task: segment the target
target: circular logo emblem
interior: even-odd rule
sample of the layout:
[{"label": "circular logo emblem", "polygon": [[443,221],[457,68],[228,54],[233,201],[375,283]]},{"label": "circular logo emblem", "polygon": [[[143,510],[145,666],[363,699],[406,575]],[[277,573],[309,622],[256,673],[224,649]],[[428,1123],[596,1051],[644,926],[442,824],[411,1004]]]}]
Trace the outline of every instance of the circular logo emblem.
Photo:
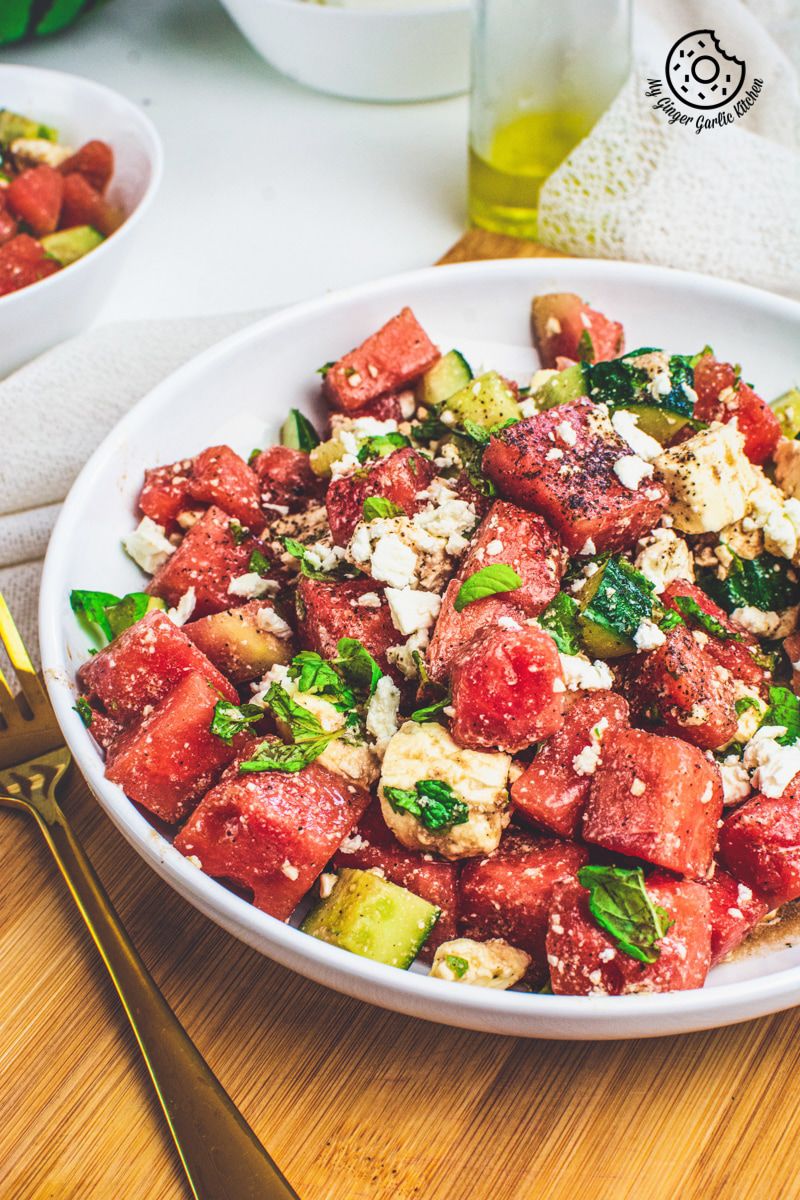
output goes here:
[{"label": "circular logo emblem", "polygon": [[733,100],[743,85],[746,69],[745,62],[724,52],[712,30],[699,30],[687,34],[673,45],[666,60],[666,80],[673,94],[685,105],[700,109],[714,109]]}]

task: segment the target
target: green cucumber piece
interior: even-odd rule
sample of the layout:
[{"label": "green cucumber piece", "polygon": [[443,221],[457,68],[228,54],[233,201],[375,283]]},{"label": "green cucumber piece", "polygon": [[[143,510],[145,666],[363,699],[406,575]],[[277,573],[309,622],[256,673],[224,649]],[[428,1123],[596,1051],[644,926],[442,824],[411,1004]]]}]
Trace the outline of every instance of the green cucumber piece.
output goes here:
[{"label": "green cucumber piece", "polygon": [[619,557],[612,557],[590,577],[578,597],[581,610],[577,621],[586,651],[593,657],[606,659],[619,657],[635,651],[634,636],[643,620],[653,618],[653,589],[644,576],[625,560]]},{"label": "green cucumber piece", "polygon": [[418,388],[418,398],[420,403],[428,407],[433,407],[440,404],[467,385],[473,378],[472,370],[463,355],[458,350],[452,350],[446,354],[428,371],[423,375]]},{"label": "green cucumber piece", "polygon": [[306,452],[310,452],[320,444],[320,439],[315,429],[309,420],[297,408],[292,408],[281,428],[280,435],[281,445],[290,448]]},{"label": "green cucumber piece", "polygon": [[369,871],[346,868],[341,871],[330,895],[308,914],[301,927],[303,931],[321,940],[372,960],[403,969],[411,965],[440,916],[440,909],[408,891]]},{"label": "green cucumber piece", "polygon": [[486,428],[490,428],[521,419],[521,411],[514,394],[504,379],[497,372],[491,371],[478,377],[447,398],[444,403],[444,410],[454,413],[461,424],[467,419]]},{"label": "green cucumber piece", "polygon": [[588,393],[588,372],[584,363],[576,363],[550,378],[532,394],[532,398],[539,410],[546,410],[574,401]]},{"label": "green cucumber piece", "polygon": [[772,408],[779,420],[783,434],[790,439],[796,438],[800,432],[800,388],[794,387],[770,403]]},{"label": "green cucumber piece", "polygon": [[679,415],[655,404],[638,404],[630,403],[623,407],[637,416],[639,429],[664,445],[682,428],[686,425],[690,418]]},{"label": "green cucumber piece", "polygon": [[57,261],[63,266],[67,266],[81,258],[99,245],[105,240],[102,234],[89,225],[82,225],[58,231],[41,238],[42,247],[49,256]]},{"label": "green cucumber piece", "polygon": [[8,109],[0,109],[0,145],[7,147],[15,140],[19,138],[32,139],[45,139],[56,143],[58,139],[57,131],[50,127]]}]

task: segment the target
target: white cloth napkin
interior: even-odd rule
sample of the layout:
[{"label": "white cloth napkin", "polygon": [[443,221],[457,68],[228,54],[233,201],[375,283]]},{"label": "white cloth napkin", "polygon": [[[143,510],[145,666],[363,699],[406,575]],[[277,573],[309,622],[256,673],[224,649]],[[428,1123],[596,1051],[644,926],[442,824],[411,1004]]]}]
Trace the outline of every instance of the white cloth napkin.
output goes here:
[{"label": "white cloth napkin", "polygon": [[[800,83],[800,4],[791,0],[635,0],[636,69],[609,110],[542,187],[539,211],[539,236],[548,245],[574,255],[627,259],[684,268],[731,278],[800,296]],[[664,80],[666,55],[675,41],[697,29],[714,31],[723,50],[746,61],[745,91],[756,77],[764,81],[763,91],[745,116],[724,127],[696,132],[695,125],[670,124],[646,94],[649,77]]]},{"label": "white cloth napkin", "polygon": [[0,425],[3,452],[0,456],[0,592],[5,596],[29,648],[38,654],[36,611],[42,562],[51,531],[66,493],[88,457],[123,414],[170,372],[213,343],[259,318],[265,312],[250,312],[204,318],[123,322],[92,330],[53,349],[0,383]]}]

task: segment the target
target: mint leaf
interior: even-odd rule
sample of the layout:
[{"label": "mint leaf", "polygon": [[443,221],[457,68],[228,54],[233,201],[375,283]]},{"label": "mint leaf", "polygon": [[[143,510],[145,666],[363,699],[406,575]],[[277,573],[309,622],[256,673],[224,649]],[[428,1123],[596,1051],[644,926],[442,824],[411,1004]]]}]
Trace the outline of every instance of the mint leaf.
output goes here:
[{"label": "mint leaf", "polygon": [[271,770],[293,772],[300,771],[322,754],[330,742],[345,733],[343,728],[331,731],[324,730],[319,720],[315,715],[296,703],[279,684],[273,683],[265,698],[265,705],[280,723],[286,727],[292,740],[291,745],[284,745],[274,739],[268,739],[257,747],[253,758],[239,765],[239,772],[250,773]]},{"label": "mint leaf", "polygon": [[130,593],[121,598],[115,595],[99,591],[81,590],[73,590],[70,594],[70,605],[74,613],[85,622],[100,629],[109,642],[132,625],[153,608],[164,608],[164,602],[146,593]]},{"label": "mint leaf", "polygon": [[632,869],[589,864],[578,871],[578,882],[589,891],[589,909],[598,926],[610,934],[622,952],[643,963],[653,963],[659,958],[660,950],[655,944],[662,939],[673,923],[664,909],[654,904],[646,889],[643,870],[639,868]]},{"label": "mint leaf", "polygon": [[488,445],[490,438],[490,433],[488,429],[468,418],[465,418],[462,423],[463,434],[482,447]]},{"label": "mint leaf", "polygon": [[373,694],[382,673],[380,666],[359,640],[351,638],[341,638],[337,644],[337,658],[333,662],[346,684],[368,700]]},{"label": "mint leaf", "polygon": [[395,812],[408,812],[427,828],[436,831],[467,822],[469,818],[469,809],[466,803],[458,797],[449,784],[444,781],[432,779],[424,779],[416,783],[413,790],[384,786],[384,795]]},{"label": "mint leaf", "polygon": [[714,568],[702,569],[699,573],[700,586],[727,612],[732,612],[735,608],[752,606],[766,612],[783,610],[798,602],[799,595],[797,583],[790,578],[791,566],[787,561],[766,552],[751,560],[743,559],[727,546],[732,560],[725,579],[718,579]]},{"label": "mint leaf", "polygon": [[396,517],[404,514],[404,509],[389,499],[377,496],[366,498],[363,503],[363,519],[368,522],[374,519]]},{"label": "mint leaf", "polygon": [[582,362],[591,363],[594,361],[595,355],[594,347],[592,339],[588,329],[584,329],[579,338],[577,345],[578,360]]},{"label": "mint leaf", "polygon": [[734,705],[736,714],[739,715],[751,708],[760,711],[761,706],[755,697],[746,695],[736,700]]},{"label": "mint leaf", "polygon": [[289,773],[296,773],[308,766],[319,754],[323,752],[327,742],[321,748],[317,754],[313,752],[315,747],[306,745],[284,744],[275,739],[270,739],[261,743],[257,746],[252,759],[240,763],[238,768],[241,773],[254,773],[266,771],[279,771]]},{"label": "mint leaf", "polygon": [[233,737],[264,717],[264,709],[258,705],[247,703],[240,705],[222,699],[216,703],[210,729],[211,733],[219,737],[227,744],[231,744]]},{"label": "mint leaf", "polygon": [[335,699],[339,698],[342,686],[342,680],[332,663],[322,658],[316,651],[300,651],[292,660],[288,670],[289,678],[297,681],[298,691],[320,695],[330,694]]},{"label": "mint leaf", "polygon": [[454,607],[458,613],[469,604],[495,594],[517,590],[522,584],[522,578],[507,564],[498,563],[480,569],[465,580],[462,584],[455,598]]},{"label": "mint leaf", "polygon": [[716,618],[702,609],[696,600],[687,596],[677,596],[672,600],[675,605],[685,617],[690,617],[709,633],[721,640],[742,641],[742,635],[730,631]]},{"label": "mint leaf", "polygon": [[236,546],[240,546],[250,535],[250,530],[234,519],[229,522],[229,531],[233,541]]},{"label": "mint leaf", "polygon": [[458,979],[462,979],[469,969],[469,961],[460,956],[451,954],[445,955],[445,962],[447,966]]},{"label": "mint leaf", "polygon": [[264,576],[268,574],[271,565],[269,561],[260,550],[256,549],[251,554],[248,564],[248,572],[255,573]]},{"label": "mint leaf", "polygon": [[446,693],[442,698],[432,702],[427,705],[414,710],[410,715],[410,719],[417,723],[424,723],[431,720],[442,713],[444,709],[450,705],[451,701],[451,696]]},{"label": "mint leaf", "polygon": [[800,739],[800,699],[790,690],[781,686],[770,686],[769,691],[769,706],[761,723],[762,726],[781,726],[786,728],[787,732],[776,739],[780,745],[790,745]]},{"label": "mint leaf", "polygon": [[335,361],[329,361],[325,363],[320,367],[316,369],[316,373],[320,375],[324,379],[332,368],[336,365]]},{"label": "mint leaf", "polygon": [[93,717],[93,711],[86,697],[82,696],[77,696],[76,703],[72,709],[77,712],[86,728],[90,728]]},{"label": "mint leaf", "polygon": [[553,638],[559,651],[567,655],[577,655],[581,649],[581,641],[579,636],[577,620],[579,605],[575,598],[564,592],[560,592],[539,616],[539,623]]},{"label": "mint leaf", "polygon": [[377,435],[366,439],[359,449],[357,457],[359,462],[363,464],[367,459],[375,457],[386,457],[396,450],[410,445],[409,439],[400,433],[393,432],[385,434]]}]

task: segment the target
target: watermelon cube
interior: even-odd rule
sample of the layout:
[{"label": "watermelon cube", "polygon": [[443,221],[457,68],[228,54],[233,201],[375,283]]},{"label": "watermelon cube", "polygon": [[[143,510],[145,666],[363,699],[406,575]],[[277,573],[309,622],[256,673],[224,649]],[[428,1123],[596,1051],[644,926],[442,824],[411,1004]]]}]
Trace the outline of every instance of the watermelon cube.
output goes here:
[{"label": "watermelon cube", "polygon": [[[428,669],[435,680],[446,679],[457,656],[476,633],[486,628],[493,628],[503,616],[512,619],[538,615],[558,592],[566,560],[559,540],[542,517],[503,500],[495,500],[480,525],[456,577],[446,589],[428,654]],[[521,586],[511,592],[474,601],[457,613],[455,600],[463,581],[482,568],[496,563],[503,563],[512,567],[522,579]]]},{"label": "watermelon cube", "polygon": [[800,897],[800,775],[796,775],[780,796],[774,798],[759,794],[734,810],[723,823],[719,837],[720,857],[726,869],[736,878],[761,895],[773,909]]},{"label": "watermelon cube", "polygon": [[47,165],[41,165],[25,170],[12,181],[7,190],[7,206],[12,215],[20,221],[24,221],[37,238],[54,232],[58,225],[61,211],[64,187],[63,177],[53,168]]},{"label": "watermelon cube", "polygon": [[745,884],[741,883],[716,863],[713,876],[705,882],[710,905],[711,947],[711,965],[718,963],[740,944],[769,911],[770,906],[765,899]]},{"label": "watermelon cube", "polygon": [[577,294],[561,293],[536,296],[532,303],[532,322],[534,338],[542,365],[548,368],[557,366],[557,359],[561,357],[576,361],[596,362],[609,360],[620,356],[624,349],[624,334],[622,325],[586,305]]},{"label": "watermelon cube", "polygon": [[382,497],[398,505],[408,517],[424,508],[428,501],[426,497],[419,498],[437,473],[433,462],[411,448],[402,448],[366,468],[365,472],[334,478],[327,489],[326,504],[329,523],[334,542],[343,546],[348,543],[358,522],[363,519],[363,501],[369,497]]},{"label": "watermelon cube", "polygon": [[163,611],[155,610],[148,613],[80,667],[78,673],[79,687],[96,714],[90,727],[93,734],[103,733],[101,744],[108,745],[123,728],[139,722],[143,712],[160,702],[186,674],[193,673],[204,679],[211,691],[234,702],[238,699],[236,691],[229,682],[184,632]]},{"label": "watermelon cube", "polygon": [[189,498],[188,486],[193,469],[193,459],[185,459],[178,462],[146,470],[144,483],[139,496],[138,505],[143,514],[149,517],[157,524],[169,531],[177,529],[177,520],[180,514],[193,508]]},{"label": "watermelon cube", "polygon": [[319,503],[324,499],[325,489],[324,481],[311,470],[308,453],[283,446],[273,446],[260,452],[252,463],[252,469],[258,477],[262,503],[268,508],[272,506],[285,507],[292,513],[303,512],[314,503]]},{"label": "watermelon cube", "polygon": [[642,479],[634,489],[624,485],[614,467],[631,452],[589,400],[579,399],[516,423],[493,436],[483,455],[483,470],[496,485],[501,495],[541,514],[551,523],[571,553],[621,550],[634,546],[638,538],[655,526],[670,500],[664,485],[650,478]]},{"label": "watermelon cube", "polygon": [[363,410],[364,406],[389,392],[394,392],[421,375],[439,359],[440,354],[417,321],[410,308],[405,307],[375,333],[329,368],[325,375],[323,389],[327,400],[334,409],[347,413]]},{"label": "watermelon cube", "polygon": [[[380,664],[384,672],[397,674],[389,665],[386,654],[388,648],[398,643],[400,636],[394,626],[383,589],[370,579],[363,578],[333,583],[320,582],[301,575],[296,596],[299,640],[303,648],[316,651],[326,658],[334,657],[339,639],[346,637],[358,639]],[[376,595],[380,602],[378,606],[359,604],[360,598],[368,594],[370,601]]]},{"label": "watermelon cube", "polygon": [[239,774],[234,767],[203,799],[175,840],[175,847],[185,855],[196,857],[207,874],[230,881],[252,893],[254,906],[285,922],[369,804],[369,793],[315,762],[296,773],[268,772]]},{"label": "watermelon cube", "polygon": [[723,628],[736,635],[736,640],[723,640],[707,633],[700,621],[688,614],[682,614],[690,628],[695,627],[703,634],[698,640],[706,652],[734,678],[748,685],[758,687],[765,683],[766,677],[764,668],[759,666],[750,648],[758,649],[758,643],[755,637],[733,624],[728,615],[695,584],[684,579],[676,579],[668,584],[660,597],[664,605],[680,612],[679,599],[687,598],[695,602],[703,612],[714,618]]},{"label": "watermelon cube", "polygon": [[169,693],[146,715],[142,716],[115,741],[108,754],[106,769],[107,778],[120,785],[130,798],[164,821],[173,823],[182,819],[236,755],[238,743],[228,744],[209,730],[219,694],[200,671],[190,671],[182,677]]},{"label": "watermelon cube", "polygon": [[540,629],[519,623],[508,617],[501,617],[497,627],[486,629],[472,640],[457,659],[451,677],[453,718],[450,730],[455,741],[470,749],[497,749],[515,753],[555,733],[563,723],[565,688],[558,650],[552,638]]},{"label": "watermelon cube", "polygon": [[499,937],[530,954],[533,960],[530,973],[532,979],[544,979],[547,973],[545,942],[548,915],[556,885],[563,880],[573,878],[589,858],[585,847],[510,829],[494,853],[485,858],[468,860],[463,863],[459,883],[459,927],[461,935],[481,940]]},{"label": "watermelon cube", "polygon": [[192,471],[187,486],[187,493],[189,497],[204,504],[215,505],[234,518],[243,526],[257,533],[262,530],[265,522],[260,505],[260,484],[257,474],[228,445],[209,447],[194,458]]},{"label": "watermelon cube", "polygon": [[658,944],[659,956],[654,963],[643,963],[619,949],[614,938],[600,928],[590,913],[588,902],[589,892],[576,881],[562,883],[556,888],[549,917],[546,944],[552,990],[556,995],[618,995],[634,993],[675,991],[702,987],[708,974],[711,956],[708,895],[703,883],[679,881],[657,874],[645,881],[654,904],[665,908],[673,923]]},{"label": "watermelon cube", "polygon": [[694,635],[684,626],[678,626],[667,633],[665,642],[654,651],[636,657],[629,666],[626,685],[633,709],[644,720],[652,721],[659,730],[682,737],[703,749],[714,749],[727,743],[736,733],[738,719],[735,709],[735,692],[730,676],[709,651],[707,634]]},{"label": "watermelon cube", "polygon": [[18,234],[18,226],[17,222],[10,213],[0,206],[0,245],[3,245],[13,239]]},{"label": "watermelon cube", "polygon": [[50,276],[60,269],[57,262],[47,256],[40,243],[26,234],[18,234],[0,246],[0,296],[8,294]]},{"label": "watermelon cube", "polygon": [[738,370],[728,363],[718,362],[710,352],[699,360],[694,371],[694,385],[697,396],[694,414],[697,419],[707,422],[718,421],[726,423],[734,419],[745,440],[744,449],[747,456],[753,463],[762,464],[772,455],[781,437],[781,428],[777,417],[769,405],[760,397],[740,377]]},{"label": "watermelon cube", "polygon": [[[541,746],[532,762],[512,786],[511,794],[517,813],[556,835],[569,839],[578,837],[592,781],[592,770],[595,747],[601,754],[604,742],[629,725],[629,707],[623,698],[609,691],[580,693],[565,712],[563,726]],[[592,730],[598,730],[597,737],[592,737]],[[583,753],[588,746],[590,750],[588,755]]]},{"label": "watermelon cube", "polygon": [[687,877],[703,877],[708,872],[717,838],[717,824],[722,812],[723,793],[719,770],[700,750],[680,739],[659,736],[637,729],[622,729],[604,741],[601,761],[593,774],[583,822],[583,837],[612,852],[643,859]]},{"label": "watermelon cube", "polygon": [[237,684],[259,679],[276,663],[288,664],[294,651],[291,629],[282,629],[283,619],[276,614],[272,603],[264,599],[256,599],[239,606],[189,622],[183,628],[184,632],[226,677]]},{"label": "watermelon cube", "polygon": [[105,236],[109,236],[117,229],[124,219],[123,214],[111,205],[81,174],[73,173],[63,177],[63,195],[61,211],[61,228],[68,228],[80,225],[90,225]]},{"label": "watermelon cube", "polygon": [[62,175],[79,174],[99,193],[104,193],[111,179],[114,169],[114,154],[110,144],[96,139],[86,143],[60,165],[59,169]]},{"label": "watermelon cube", "polygon": [[424,961],[430,961],[436,948],[442,943],[456,937],[458,863],[439,860],[431,854],[425,854],[407,849],[398,842],[386,826],[379,804],[371,803],[352,832],[333,857],[331,864],[333,871],[348,867],[366,870],[374,868],[380,869],[389,881],[410,891],[440,908],[441,914],[431,934],[420,952],[419,957]]},{"label": "watermelon cube", "polygon": [[[396,392],[392,392],[376,397],[348,415],[360,417],[369,417],[381,421],[393,420],[399,422],[412,416],[417,406],[416,398],[413,389],[405,388]],[[327,400],[332,412],[337,412],[341,411],[337,406],[335,398],[328,395]]]},{"label": "watermelon cube", "polygon": [[196,603],[193,615],[199,617],[228,609],[237,597],[229,591],[232,581],[244,575],[250,575],[249,562],[254,549],[263,552],[263,546],[251,535],[242,536],[229,515],[216,506],[211,506],[189,530],[176,550],[158,570],[148,586],[148,592],[161,597],[171,606],[175,606],[190,587],[195,589]]}]

